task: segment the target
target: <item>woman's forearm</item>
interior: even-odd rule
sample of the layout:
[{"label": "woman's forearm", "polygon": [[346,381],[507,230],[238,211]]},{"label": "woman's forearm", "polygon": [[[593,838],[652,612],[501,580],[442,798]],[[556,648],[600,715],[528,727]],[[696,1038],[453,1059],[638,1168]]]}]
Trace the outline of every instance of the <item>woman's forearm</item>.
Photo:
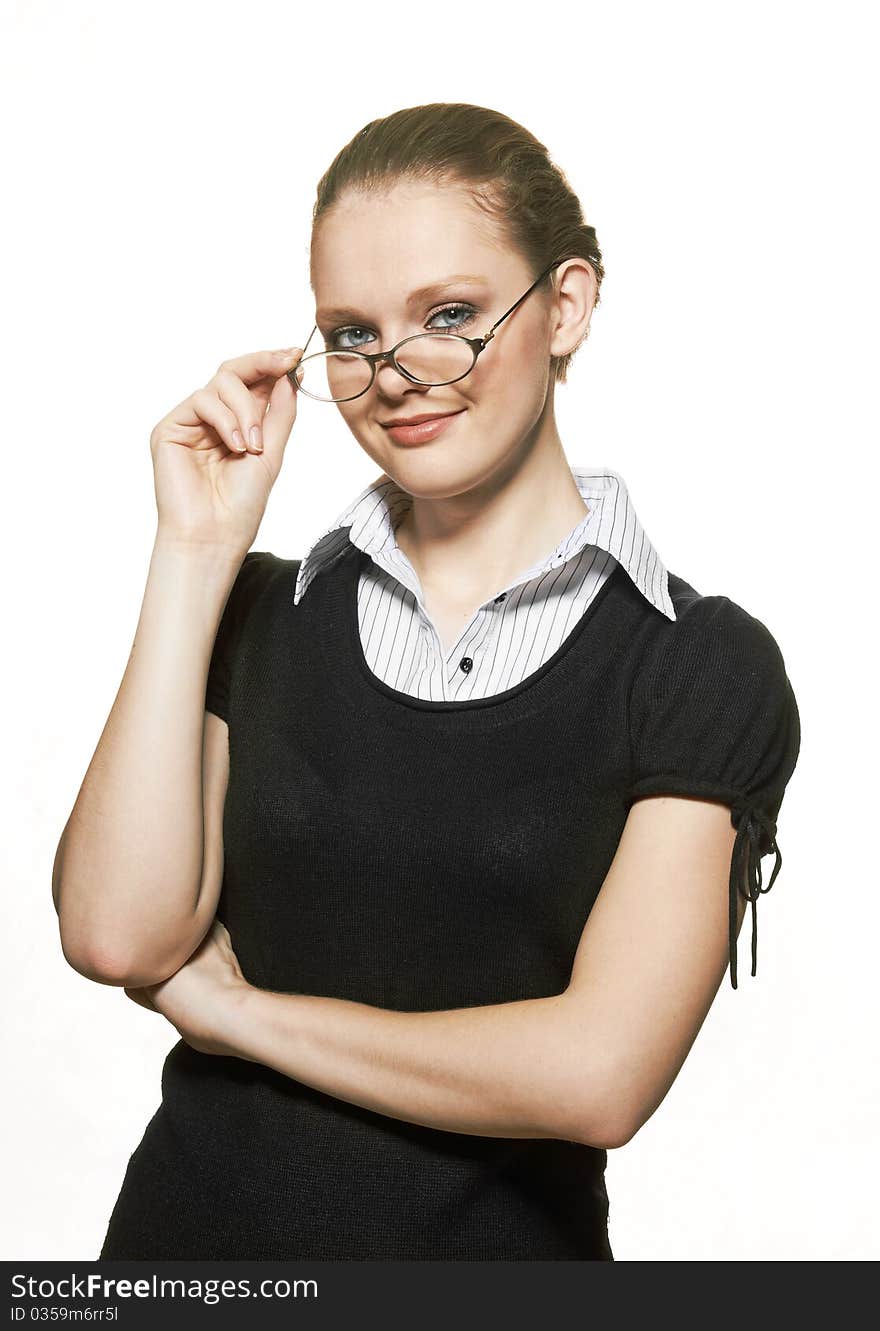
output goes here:
[{"label": "woman's forearm", "polygon": [[470,1135],[538,1138],[553,1137],[601,1145],[603,1134],[599,1111],[601,1087],[595,1087],[596,1110],[592,1115],[585,1103],[584,1051],[579,1048],[576,1016],[567,994],[487,1006],[415,1013],[392,1011],[342,999],[272,992],[248,986],[223,1020],[223,1037],[240,1057],[267,1065],[318,1090],[371,1110],[417,1124]]},{"label": "woman's forearm", "polygon": [[93,979],[144,984],[169,962],[184,963],[179,941],[192,924],[202,877],[204,825],[202,774],[205,687],[210,656],[220,617],[242,559],[232,552],[186,549],[156,537],[138,624],[123,679],[60,841],[53,876],[53,896],[59,916],[62,945],[70,963]]}]

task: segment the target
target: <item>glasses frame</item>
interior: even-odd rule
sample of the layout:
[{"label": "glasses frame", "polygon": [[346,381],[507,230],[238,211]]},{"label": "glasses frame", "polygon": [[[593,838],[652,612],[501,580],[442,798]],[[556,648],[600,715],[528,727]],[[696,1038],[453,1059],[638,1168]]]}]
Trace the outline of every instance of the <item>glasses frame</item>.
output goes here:
[{"label": "glasses frame", "polygon": [[[407,336],[386,352],[368,353],[353,349],[339,349],[336,354],[357,355],[369,363],[371,371],[370,381],[360,392],[347,398],[327,399],[310,393],[301,386],[295,378],[297,370],[307,360],[334,353],[334,350],[313,353],[308,357],[301,355],[295,366],[285,373],[296,391],[302,392],[316,401],[332,404],[355,400],[373,387],[379,365],[386,362],[392,364],[396,371],[409,381],[420,386],[438,386],[458,382],[472,372],[479,356],[494,337],[497,328],[527,297],[544,278],[565,260],[555,260],[543,270],[530,286],[492,326],[485,335],[474,338],[468,338],[460,334],[421,333]],[[463,374],[439,384],[430,384],[417,378],[398,363],[396,354],[401,347],[418,338],[438,336],[454,337],[468,345],[473,355],[472,364]],[[303,354],[318,327],[315,323],[303,349]]]}]

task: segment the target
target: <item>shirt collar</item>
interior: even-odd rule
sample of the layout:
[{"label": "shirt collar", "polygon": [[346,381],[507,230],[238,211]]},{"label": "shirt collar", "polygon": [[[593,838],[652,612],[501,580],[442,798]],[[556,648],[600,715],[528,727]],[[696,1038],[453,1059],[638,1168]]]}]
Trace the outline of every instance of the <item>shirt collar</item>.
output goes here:
[{"label": "shirt collar", "polygon": [[[635,586],[649,603],[674,622],[676,615],[669,591],[667,570],[640,523],[622,475],[607,467],[595,470],[575,466],[570,468],[579,492],[588,508],[583,518],[545,558],[519,574],[509,586],[514,587],[576,556],[588,544],[610,553],[623,566]],[[363,489],[311,546],[299,567],[293,602],[298,605],[315,576],[335,562],[353,544],[412,591],[421,603],[421,589],[413,567],[398,546],[393,531],[412,498],[402,489],[384,472]]]}]

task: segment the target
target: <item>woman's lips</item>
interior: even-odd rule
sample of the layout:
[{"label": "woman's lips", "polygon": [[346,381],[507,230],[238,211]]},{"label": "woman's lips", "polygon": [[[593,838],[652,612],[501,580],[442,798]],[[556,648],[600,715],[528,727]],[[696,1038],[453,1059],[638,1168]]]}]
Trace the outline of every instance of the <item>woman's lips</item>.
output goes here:
[{"label": "woman's lips", "polygon": [[458,416],[464,412],[462,408],[460,411],[439,416],[415,425],[386,426],[386,432],[399,444],[418,444],[435,438]]}]

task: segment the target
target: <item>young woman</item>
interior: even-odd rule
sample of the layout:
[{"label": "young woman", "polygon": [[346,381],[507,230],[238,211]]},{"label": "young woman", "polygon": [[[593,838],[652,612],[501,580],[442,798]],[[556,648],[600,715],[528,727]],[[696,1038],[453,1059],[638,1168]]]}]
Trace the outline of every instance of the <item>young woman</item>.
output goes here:
[{"label": "young woman", "polygon": [[[779,648],[766,627],[723,594],[704,595],[662,565],[618,473],[568,464],[554,418],[554,393],[589,326],[604,271],[594,231],[543,145],[508,117],[479,106],[434,103],[369,123],[341,152],[319,184],[310,260],[319,343],[232,359],[152,430],[158,525],[140,621],[122,685],[59,847],[54,885],[65,955],[74,967],[165,1016],[182,1035],[163,1066],[162,1101],[130,1159],[100,1254],[102,1258],[613,1259],[608,1234],[607,1151],[629,1141],[666,1096],[727,970],[736,986],[736,942],[746,905],[770,887],[780,866],[775,820],[799,751],[799,713]],[[337,406],[355,439],[382,471],[299,560],[251,550],[303,392]],[[773,877],[762,885],[760,860],[775,852]]]}]

